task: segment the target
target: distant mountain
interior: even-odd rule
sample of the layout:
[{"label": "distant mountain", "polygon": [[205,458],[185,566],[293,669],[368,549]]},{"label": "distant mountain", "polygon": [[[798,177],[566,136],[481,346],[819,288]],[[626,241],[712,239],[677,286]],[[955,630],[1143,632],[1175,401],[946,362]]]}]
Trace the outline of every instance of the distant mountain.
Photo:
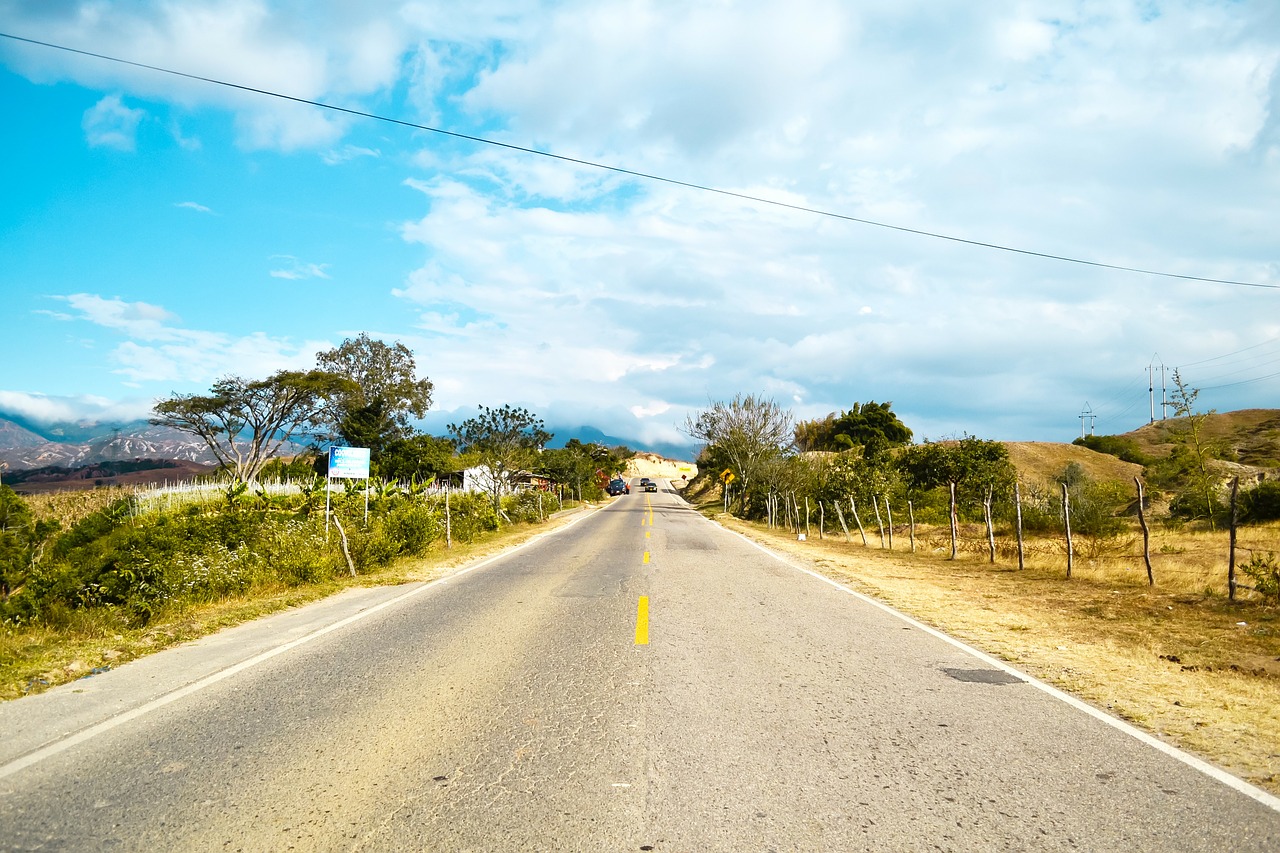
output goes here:
[{"label": "distant mountain", "polygon": [[21,470],[51,466],[70,468],[137,459],[153,459],[176,460],[213,465],[216,461],[203,441],[196,437],[173,429],[154,426],[145,421],[122,424],[59,424],[41,427],[39,431],[9,418],[0,418],[0,460],[12,470]]},{"label": "distant mountain", "polygon": [[692,461],[697,453],[697,448],[668,442],[640,443],[633,439],[627,439],[609,435],[595,427],[585,425],[576,427],[547,427],[548,431],[554,433],[554,438],[549,447],[562,448],[572,439],[576,438],[583,443],[595,443],[610,447],[624,445],[634,450],[649,451],[670,459]]},{"label": "distant mountain", "polygon": [[[13,415],[0,415],[0,461],[14,471],[53,466],[71,468],[138,459],[156,459],[215,464],[216,460],[202,440],[190,434],[140,421],[111,423],[69,422],[41,424]],[[583,425],[574,427],[547,427],[555,436],[551,446],[562,447],[573,437],[584,443],[598,443],[611,447],[624,445],[636,450],[653,452],[672,459],[692,461],[696,449],[672,443],[639,443],[633,440],[610,435],[595,427]],[[285,452],[298,452],[298,447]]]}]

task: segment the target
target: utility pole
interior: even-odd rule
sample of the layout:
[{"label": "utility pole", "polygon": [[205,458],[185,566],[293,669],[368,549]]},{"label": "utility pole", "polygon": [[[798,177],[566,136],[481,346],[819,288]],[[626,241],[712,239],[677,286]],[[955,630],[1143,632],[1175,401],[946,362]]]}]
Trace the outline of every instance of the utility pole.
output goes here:
[{"label": "utility pole", "polygon": [[1084,408],[1079,417],[1081,421],[1081,438],[1085,438],[1085,418],[1089,419],[1088,435],[1094,435],[1094,425],[1096,420],[1096,416],[1092,411],[1090,404],[1086,401]]},{"label": "utility pole", "polygon": [[1148,366],[1149,382],[1150,418],[1149,423],[1153,424],[1155,420],[1154,389],[1154,367],[1158,361],[1160,364],[1162,379],[1162,400],[1161,417],[1164,418],[1164,407],[1168,404],[1164,402],[1165,394],[1165,367],[1157,352],[1154,353],[1151,361]]}]

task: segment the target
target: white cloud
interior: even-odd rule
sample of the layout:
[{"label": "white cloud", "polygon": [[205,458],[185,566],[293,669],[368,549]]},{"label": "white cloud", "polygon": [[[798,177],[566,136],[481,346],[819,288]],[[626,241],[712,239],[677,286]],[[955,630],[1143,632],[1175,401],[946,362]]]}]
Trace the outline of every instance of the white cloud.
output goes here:
[{"label": "white cloud", "polygon": [[146,114],[145,110],[130,108],[124,105],[121,95],[112,94],[106,96],[85,112],[82,123],[88,144],[92,147],[105,147],[130,152],[135,150],[137,127]]},{"label": "white cloud", "polygon": [[329,265],[303,262],[293,256],[285,255],[276,255],[271,257],[271,260],[284,261],[284,265],[269,272],[270,277],[291,280],[304,280],[316,278],[329,279],[326,269]]},{"label": "white cloud", "polygon": [[138,420],[148,418],[154,402],[148,399],[115,400],[93,395],[57,396],[28,392],[0,390],[0,412],[21,417],[42,424],[50,424],[58,422],[105,422]]},{"label": "white cloud", "polygon": [[190,201],[175,203],[175,207],[193,210],[202,213],[212,213],[213,211],[208,207],[199,203]]},{"label": "white cloud", "polygon": [[377,150],[351,145],[345,145],[338,149],[332,149],[321,154],[322,161],[329,165],[339,165],[363,157],[377,158],[381,156]]}]

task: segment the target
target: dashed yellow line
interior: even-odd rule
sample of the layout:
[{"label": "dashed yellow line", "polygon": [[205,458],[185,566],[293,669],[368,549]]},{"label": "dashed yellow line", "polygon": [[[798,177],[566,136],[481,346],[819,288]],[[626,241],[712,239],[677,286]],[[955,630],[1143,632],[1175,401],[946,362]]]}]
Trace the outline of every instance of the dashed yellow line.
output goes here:
[{"label": "dashed yellow line", "polygon": [[648,620],[649,600],[647,596],[643,596],[639,598],[638,603],[635,636],[635,645],[647,645],[649,641]]},{"label": "dashed yellow line", "polygon": [[650,563],[650,552],[646,550],[643,554],[643,558],[642,563],[646,565]]}]

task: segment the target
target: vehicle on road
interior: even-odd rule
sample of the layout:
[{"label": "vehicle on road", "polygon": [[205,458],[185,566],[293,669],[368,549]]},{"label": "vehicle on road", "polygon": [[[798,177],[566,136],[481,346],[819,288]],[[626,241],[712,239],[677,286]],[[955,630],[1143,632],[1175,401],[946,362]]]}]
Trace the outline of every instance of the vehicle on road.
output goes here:
[{"label": "vehicle on road", "polygon": [[657,483],[651,480],[646,480],[644,483],[644,492],[657,492],[658,490]]},{"label": "vehicle on road", "polygon": [[629,494],[629,486],[625,480],[621,479],[614,479],[607,485],[607,491],[610,496],[616,496],[624,494]]}]

